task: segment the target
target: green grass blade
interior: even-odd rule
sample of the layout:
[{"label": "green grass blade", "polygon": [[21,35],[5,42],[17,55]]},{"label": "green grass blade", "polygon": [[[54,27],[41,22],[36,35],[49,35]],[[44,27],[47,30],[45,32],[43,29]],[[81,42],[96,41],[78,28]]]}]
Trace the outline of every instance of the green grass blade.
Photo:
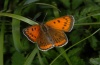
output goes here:
[{"label": "green grass blade", "polygon": [[[19,52],[23,50],[22,44],[20,40],[20,20],[14,19],[13,17],[12,22],[12,33],[14,45],[17,51],[19,51]],[[21,14],[21,10],[23,9],[17,9],[13,12],[16,14],[22,15]]]},{"label": "green grass blade", "polygon": [[100,31],[100,28],[98,29],[93,33],[87,37],[76,43],[68,48],[63,52],[56,57],[50,64],[51,65],[64,53],[75,46],[82,42],[86,40],[95,34],[99,31]]},{"label": "green grass blade", "polygon": [[84,23],[74,24],[77,25],[100,25],[100,22],[97,22],[93,23]]},{"label": "green grass blade", "polygon": [[12,33],[14,45],[17,51],[21,51],[22,49],[21,43],[20,40],[20,24],[19,20],[15,19],[12,19]]},{"label": "green grass blade", "polygon": [[[55,16],[55,17],[59,17],[60,16],[59,11],[60,10],[58,10],[54,8],[53,7],[53,12]],[[57,7],[57,4],[55,2],[51,3]]]},{"label": "green grass blade", "polygon": [[8,13],[1,13],[0,11],[0,16],[5,16],[14,18],[22,21],[27,23],[31,25],[36,24],[38,24],[36,22],[24,17],[19,15]]},{"label": "green grass blade", "polygon": [[0,34],[0,65],[3,65],[3,47],[4,41],[4,37],[5,25],[4,20],[2,23]]},{"label": "green grass blade", "polygon": [[40,65],[44,65],[44,64],[41,57],[39,52],[38,51],[38,56],[40,64]]},{"label": "green grass blade", "polygon": [[64,53],[63,52],[66,51],[62,48],[57,48],[57,50],[61,53],[59,54],[63,53],[62,55],[66,60],[67,61],[69,65],[73,65],[72,64],[69,58],[68,57],[67,53],[66,52]]},{"label": "green grass blade", "polygon": [[36,54],[37,52],[38,54],[38,49],[39,48],[35,47],[31,54],[29,56],[26,60],[24,64],[25,65],[31,65],[32,62]]},{"label": "green grass blade", "polygon": [[9,4],[9,0],[5,0],[4,2],[4,6],[3,11],[6,11]]},{"label": "green grass blade", "polygon": [[92,16],[96,16],[100,15],[100,13],[96,13],[98,14],[90,15],[89,15],[85,17],[79,19],[78,21],[79,21],[83,20]]}]

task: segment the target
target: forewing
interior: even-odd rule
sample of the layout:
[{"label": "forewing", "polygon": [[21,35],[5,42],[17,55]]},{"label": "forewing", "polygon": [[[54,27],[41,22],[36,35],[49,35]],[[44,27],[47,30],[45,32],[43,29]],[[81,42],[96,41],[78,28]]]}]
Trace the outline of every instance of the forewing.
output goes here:
[{"label": "forewing", "polygon": [[51,20],[47,22],[46,21],[46,25],[47,25],[55,29],[57,29],[62,30],[66,32],[70,32],[72,30],[74,23],[74,17],[70,15],[66,16],[65,16]]},{"label": "forewing", "polygon": [[31,26],[27,28],[26,27],[23,31],[24,34],[28,39],[29,40],[32,42],[36,42],[39,35],[40,30],[40,26],[38,25],[35,25]]}]

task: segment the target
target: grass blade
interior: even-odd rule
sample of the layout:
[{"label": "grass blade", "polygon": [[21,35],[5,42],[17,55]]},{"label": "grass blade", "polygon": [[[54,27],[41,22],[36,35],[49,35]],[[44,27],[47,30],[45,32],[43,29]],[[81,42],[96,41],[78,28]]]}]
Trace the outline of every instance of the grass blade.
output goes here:
[{"label": "grass blade", "polygon": [[61,53],[59,54],[63,53],[62,55],[66,60],[67,61],[69,65],[73,65],[72,64],[69,58],[68,57],[67,53],[66,52],[64,53],[63,52],[66,51],[62,48],[57,48],[57,50]]},{"label": "grass blade", "polygon": [[38,24],[36,22],[24,17],[19,15],[8,13],[1,13],[0,11],[0,16],[6,16],[14,18],[25,22],[31,25],[36,24]]},{"label": "grass blade", "polygon": [[31,54],[29,56],[26,60],[24,64],[25,65],[31,65],[32,62],[36,54],[37,52],[38,54],[38,49],[39,48],[35,47]]},{"label": "grass blade", "polygon": [[40,65],[44,65],[44,64],[41,57],[39,52],[38,51],[38,56],[40,64]]},{"label": "grass blade", "polygon": [[3,65],[3,47],[4,41],[4,37],[5,25],[4,20],[2,23],[0,35],[0,65]]}]

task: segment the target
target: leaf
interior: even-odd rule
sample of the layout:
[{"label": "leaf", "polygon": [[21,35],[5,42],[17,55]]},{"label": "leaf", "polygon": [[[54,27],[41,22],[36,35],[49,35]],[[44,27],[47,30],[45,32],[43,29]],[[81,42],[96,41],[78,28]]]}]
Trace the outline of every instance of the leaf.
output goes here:
[{"label": "leaf", "polygon": [[95,2],[100,3],[100,0],[94,0]]},{"label": "leaf", "polygon": [[53,50],[49,50],[49,52],[47,51],[48,52],[43,52],[43,55],[48,58],[51,59],[52,57],[52,59],[56,57],[58,54],[57,52]]},{"label": "leaf", "polygon": [[76,34],[78,33],[76,29],[75,31],[71,32],[70,37],[69,41],[70,39],[72,43],[78,42],[80,39],[80,34]]},{"label": "leaf", "polygon": [[79,55],[81,50],[81,48],[74,48],[70,50],[69,49],[68,56],[71,57],[75,55]]},{"label": "leaf", "polygon": [[97,47],[97,44],[98,40],[94,37],[96,36],[92,36],[89,40],[91,46],[95,51]]},{"label": "leaf", "polygon": [[72,63],[72,65],[85,65],[85,62],[82,60],[84,59],[82,59],[77,56],[72,56],[70,59]]},{"label": "leaf", "polygon": [[80,4],[82,4],[83,0],[72,0],[72,8],[75,9],[78,7],[79,7]]},{"label": "leaf", "polygon": [[66,7],[70,8],[70,0],[60,0]]},{"label": "leaf", "polygon": [[12,57],[12,65],[23,65],[25,60],[25,59],[24,55],[18,52],[15,52]]},{"label": "leaf", "polygon": [[100,63],[100,57],[98,58],[90,58],[90,60],[89,60],[91,64],[95,65],[99,65]]},{"label": "leaf", "polygon": [[[57,59],[52,65],[67,65],[67,61],[66,63],[65,59],[61,58]],[[51,65],[51,64],[50,63],[50,65]]]},{"label": "leaf", "polygon": [[84,3],[85,4],[87,5],[85,6],[89,6],[96,5],[96,2],[95,4],[93,0],[85,0]]},{"label": "leaf", "polygon": [[[94,18],[99,22],[100,22],[100,15],[96,16],[91,16]],[[97,25],[96,28],[98,27]],[[95,27],[95,26],[94,25],[94,27]],[[100,27],[100,26],[99,25],[99,27]]]},{"label": "leaf", "polygon": [[97,13],[94,11],[99,10],[100,10],[100,7],[98,6],[93,5],[91,6],[85,6],[87,7],[83,9],[80,14],[83,15],[85,15],[92,12],[93,13]]}]

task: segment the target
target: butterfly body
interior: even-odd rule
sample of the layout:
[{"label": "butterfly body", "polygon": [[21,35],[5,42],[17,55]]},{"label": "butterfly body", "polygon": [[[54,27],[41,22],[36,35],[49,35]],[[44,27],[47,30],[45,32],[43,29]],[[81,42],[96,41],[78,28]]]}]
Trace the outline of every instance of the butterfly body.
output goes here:
[{"label": "butterfly body", "polygon": [[61,47],[67,44],[68,43],[68,39],[65,33],[63,32],[70,32],[72,29],[74,23],[74,19],[73,16],[65,16],[63,17],[62,17],[49,21],[44,24],[36,25],[34,25],[25,29],[24,28],[24,33],[27,38],[31,41],[33,42],[37,42],[37,44],[40,50],[45,51],[46,51],[54,47]]},{"label": "butterfly body", "polygon": [[[43,24],[41,26],[40,24],[41,32],[45,33],[43,34],[46,35],[47,40],[51,42],[53,44],[54,43],[49,31],[50,30],[49,27]],[[40,32],[40,34],[41,34],[41,33]]]}]

